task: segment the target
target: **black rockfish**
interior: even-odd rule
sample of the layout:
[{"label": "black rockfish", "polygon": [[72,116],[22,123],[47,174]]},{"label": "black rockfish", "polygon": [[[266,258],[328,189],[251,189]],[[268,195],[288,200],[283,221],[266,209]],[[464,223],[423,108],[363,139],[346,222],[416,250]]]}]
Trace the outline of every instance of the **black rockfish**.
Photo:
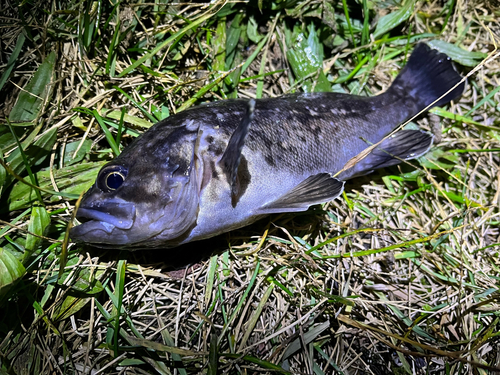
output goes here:
[{"label": "black rockfish", "polygon": [[373,98],[335,93],[310,93],[255,100],[225,100],[189,109],[159,122],[138,138],[115,159],[102,168],[93,187],[85,194],[76,216],[84,223],[71,229],[71,239],[103,247],[116,247],[128,249],[171,247],[192,241],[211,237],[250,224],[268,213],[306,211],[309,206],[335,199],[343,190],[343,180],[423,155],[432,144],[432,136],[420,130],[403,130],[390,137],[355,166],[333,177],[352,158],[371,145],[380,141],[397,126],[426,107],[445,94],[435,105],[442,105],[460,96],[465,86],[461,84],[448,93],[461,79],[448,57],[422,44],[418,44],[405,67],[387,91]]}]

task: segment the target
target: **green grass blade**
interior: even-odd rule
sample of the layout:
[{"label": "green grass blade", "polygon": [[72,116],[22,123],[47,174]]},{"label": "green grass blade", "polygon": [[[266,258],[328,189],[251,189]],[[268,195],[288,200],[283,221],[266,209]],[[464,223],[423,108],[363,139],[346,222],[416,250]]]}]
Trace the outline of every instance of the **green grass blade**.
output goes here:
[{"label": "green grass blade", "polygon": [[[134,116],[125,113],[123,117],[123,121],[139,127],[147,129],[151,127],[151,126],[158,121],[153,117],[151,122],[147,120]],[[119,120],[122,118],[122,111],[102,111],[103,115],[110,119]],[[126,132],[130,131],[127,128]]]},{"label": "green grass blade", "polygon": [[215,71],[222,71],[226,70],[226,45],[227,41],[226,34],[226,18],[224,17],[218,20],[217,26],[214,37],[211,39],[213,57],[212,68]]},{"label": "green grass blade", "polygon": [[[171,347],[175,347],[175,342],[167,329],[164,325],[162,320],[159,316],[158,319],[161,329],[161,334],[165,344]],[[184,365],[182,358],[179,354],[173,353],[172,354],[172,360],[174,361],[175,367],[179,373],[181,375],[187,375],[186,369],[183,367]]]},{"label": "green grass blade", "polygon": [[482,99],[472,108],[468,111],[465,114],[466,117],[474,113],[482,106],[486,103],[490,101],[500,90],[500,86],[498,86],[492,90]]},{"label": "green grass blade", "polygon": [[468,51],[450,43],[446,42],[442,40],[431,40],[428,44],[432,47],[441,52],[444,53],[454,61],[462,65],[470,67],[474,67],[479,64],[479,62],[487,57],[488,55],[487,53],[475,52]]},{"label": "green grass blade", "polygon": [[95,117],[102,129],[105,134],[106,139],[108,142],[116,157],[117,156],[121,153],[120,152],[118,145],[117,145],[113,136],[105,124],[103,119],[97,111],[98,110],[94,110],[90,113]]},{"label": "green grass blade", "polygon": [[226,52],[225,63],[225,70],[229,70],[235,67],[235,59],[237,51],[237,47],[240,39],[241,29],[241,22],[243,15],[238,13],[234,18],[226,34],[226,43],[225,48]]},{"label": "green grass blade", "polygon": [[113,344],[115,356],[119,356],[118,335],[120,328],[120,318],[122,309],[122,305],[124,292],[125,279],[126,261],[124,260],[119,260],[117,266],[116,275],[115,290],[117,303],[116,310],[116,315],[114,321],[114,335]]},{"label": "green grass blade", "polygon": [[157,119],[146,109],[140,104],[137,102],[124,91],[120,88],[117,86],[113,86],[114,90],[115,89],[123,95],[139,109],[151,122],[155,123],[162,119]]},{"label": "green grass blade", "polygon": [[266,290],[263,295],[254,311],[254,312],[247,324],[245,328],[245,333],[239,345],[241,351],[245,346],[257,323],[261,317],[262,312],[268,300],[274,289],[274,285],[272,283]]},{"label": "green grass blade", "polygon": [[55,52],[51,52],[37,70],[30,81],[20,93],[16,103],[9,115],[10,122],[30,122],[36,119],[40,111],[42,103],[46,100],[50,92],[50,86],[53,74],[56,58]]},{"label": "green grass blade", "polygon": [[217,263],[218,257],[219,256],[215,255],[210,258],[210,259],[208,272],[207,277],[205,293],[204,300],[204,306],[207,307],[212,297],[213,285],[214,285],[215,275],[217,268]]},{"label": "green grass blade", "polygon": [[[36,176],[32,173],[31,166],[26,155],[20,142],[12,128],[12,127],[10,123],[8,119],[7,121],[8,125],[14,138],[15,138],[18,145],[18,149],[21,157],[24,163],[24,167],[27,171],[32,185],[37,186],[38,186],[38,183],[36,179]],[[39,189],[35,189],[35,193],[41,205],[42,203],[43,205],[43,200],[41,196]],[[6,167],[7,171],[9,170]]]},{"label": "green grass blade", "polygon": [[29,223],[28,228],[29,233],[27,237],[25,246],[26,252],[23,259],[23,264],[28,259],[31,254],[37,247],[41,240],[41,238],[35,235],[44,236],[47,228],[50,223],[50,217],[46,210],[44,206],[33,206]]},{"label": "green grass blade", "polygon": [[8,61],[4,71],[0,79],[0,92],[4,85],[8,80],[18,58],[19,54],[23,48],[24,44],[26,38],[24,33],[22,31],[18,37],[14,49],[11,54]]},{"label": "green grass blade", "polygon": [[183,36],[187,31],[192,29],[198,26],[205,21],[213,16],[212,12],[207,12],[205,15],[192,22],[188,25],[183,28],[163,42],[159,44],[152,50],[141,57],[128,67],[123,70],[118,76],[119,78],[126,75],[149,59],[150,59],[154,56],[160,51],[179,38]]},{"label": "green grass blade", "polygon": [[329,355],[322,350],[317,344],[314,344],[313,346],[316,351],[327,361],[329,365],[333,367],[333,369],[337,372],[334,374],[339,375],[345,375],[345,374],[338,365],[334,362],[330,355]]},{"label": "green grass blade", "polygon": [[457,0],[452,0],[448,2],[448,11],[445,19],[443,23],[442,30],[443,33],[446,28],[450,19],[450,17],[452,17],[454,13],[454,9],[456,1]]},{"label": "green grass blade", "polygon": [[8,210],[12,211],[31,206],[37,199],[37,197],[34,191],[39,190],[44,201],[48,203],[52,203],[60,201],[60,196],[70,199],[78,199],[81,193],[88,190],[92,186],[103,163],[87,163],[71,165],[54,171],[53,175],[59,190],[58,192],[52,190],[52,183],[49,170],[41,171],[36,174],[36,178],[39,184],[39,187],[31,184],[26,181],[20,181],[15,184],[12,189],[7,200],[8,206]]},{"label": "green grass blade", "polygon": [[496,152],[494,153],[500,152],[500,148],[493,148],[489,149],[455,149],[449,150],[446,152],[455,153],[481,153]]},{"label": "green grass blade", "polygon": [[442,108],[438,107],[433,107],[429,112],[452,120],[455,121],[459,121],[477,126],[477,127],[486,129],[491,130],[495,130],[499,131],[500,129],[499,127],[489,126],[483,124],[474,120],[469,117],[453,113],[450,112]]},{"label": "green grass blade", "polygon": [[411,16],[414,11],[414,5],[416,0],[406,0],[404,5],[398,10],[390,13],[380,18],[378,22],[375,30],[373,34],[373,38],[377,39],[386,33],[398,26],[402,23],[406,21]]},{"label": "green grass blade", "polygon": [[350,73],[346,75],[340,76],[333,82],[336,83],[343,83],[352,79],[369,60],[369,56],[367,56],[361,60],[357,65]]},{"label": "green grass blade", "polygon": [[247,59],[243,65],[242,65],[240,74],[243,74],[259,54],[266,43],[268,39],[269,35],[268,33],[265,38],[261,40],[261,41],[257,46],[255,50]]},{"label": "green grass blade", "polygon": [[368,0],[363,0],[363,26],[361,40],[361,44],[364,45],[368,43],[370,39],[370,35],[369,9]]},{"label": "green grass blade", "polygon": [[208,364],[208,368],[207,375],[217,375],[218,373],[218,340],[217,335],[213,334],[212,334],[210,338],[210,347]]},{"label": "green grass blade", "polygon": [[[33,141],[38,135],[41,126],[34,128],[21,144],[13,127],[10,128],[11,133],[14,144],[18,146],[6,159],[8,167],[3,166],[8,172],[4,186],[7,187],[14,179],[18,179],[18,175],[23,174],[27,169],[27,165],[31,171],[31,167],[41,165],[50,154],[57,138],[57,129],[55,128],[46,132]],[[32,175],[28,177],[32,180]]]},{"label": "green grass blade", "polygon": [[[260,78],[257,83],[256,97],[257,99],[262,98],[263,89],[264,85],[264,81],[263,80],[267,62],[267,58],[269,43],[267,43],[263,54],[261,60],[260,68],[259,73]],[[268,34],[269,35],[273,34],[275,29],[277,20],[279,19],[280,13],[278,13],[275,18],[275,20],[272,25],[272,27]]]},{"label": "green grass blade", "polygon": [[322,71],[324,54],[322,45],[319,40],[319,35],[312,23],[309,29],[309,33],[307,37],[305,32],[300,32],[292,37],[293,47],[287,49],[286,55],[294,74],[297,79],[302,81],[302,87],[305,92],[323,92],[331,90],[331,85]]},{"label": "green grass blade", "polygon": [[82,161],[90,152],[92,144],[90,140],[87,139],[83,141],[76,141],[67,143],[64,149],[63,164],[64,166],[68,166]]},{"label": "green grass blade", "polygon": [[293,297],[294,293],[288,288],[273,277],[269,276],[268,279],[269,282],[271,282],[277,286],[281,289],[291,297]]},{"label": "green grass blade", "polygon": [[25,268],[22,264],[11,252],[6,249],[0,247],[0,300],[1,300],[10,287],[18,280],[23,277],[26,272]]},{"label": "green grass blade", "polygon": [[[303,336],[304,344],[308,344],[312,342],[326,330],[330,327],[330,323],[328,320],[315,326],[306,332],[305,332]],[[282,358],[283,361],[288,358],[301,348],[302,344],[302,338],[298,337],[288,346]]]},{"label": "green grass blade", "polygon": [[124,118],[126,109],[122,107],[120,119],[119,120],[118,129],[115,142],[119,145],[121,141],[124,124]]},{"label": "green grass blade", "polygon": [[225,334],[230,327],[239,312],[255,283],[256,278],[258,274],[260,266],[260,262],[258,260],[254,271],[245,291],[239,301],[237,305],[234,309],[230,317],[226,323],[225,323],[220,335],[219,339],[221,339]]},{"label": "green grass blade", "polygon": [[109,48],[108,58],[107,59],[105,69],[106,69],[106,73],[113,77],[115,76],[116,58],[118,51],[116,50],[118,42],[120,38],[120,34],[121,24],[119,18],[116,23],[115,28],[111,42]]},{"label": "green grass blade", "polygon": [[238,67],[229,71],[215,74],[215,79],[207,85],[203,87],[197,92],[189,99],[182,104],[177,110],[178,113],[190,107],[200,98],[206,93],[211,90],[221,82],[234,71],[238,68]]},{"label": "green grass blade", "polygon": [[5,185],[6,185],[7,181],[7,172],[3,165],[5,164],[5,160],[4,158],[2,149],[0,149],[0,197],[2,193]]},{"label": "green grass blade", "polygon": [[348,28],[351,38],[351,40],[355,48],[357,47],[356,39],[355,38],[353,29],[350,17],[349,15],[349,11],[346,0],[342,0],[343,7],[344,13],[346,20]]},{"label": "green grass blade", "polygon": [[[397,249],[411,246],[422,243],[426,243],[434,239],[447,235],[456,229],[453,229],[433,234],[425,237],[407,241],[384,247],[378,249],[374,249],[358,251],[347,254],[338,254],[326,256],[322,257],[322,259],[327,259],[348,258],[364,256],[382,253],[385,252]],[[331,242],[340,238],[347,237],[347,235],[351,235],[355,232],[374,231],[378,231],[375,229],[364,229],[360,230],[354,231],[348,234],[342,235],[326,241],[321,244],[316,246],[307,252],[314,250],[319,246],[320,247],[325,244]]]}]

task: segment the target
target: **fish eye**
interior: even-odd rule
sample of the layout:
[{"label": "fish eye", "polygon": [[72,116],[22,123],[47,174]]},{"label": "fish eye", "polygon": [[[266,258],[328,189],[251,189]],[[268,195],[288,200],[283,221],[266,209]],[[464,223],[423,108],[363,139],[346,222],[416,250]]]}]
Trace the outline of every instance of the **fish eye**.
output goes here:
[{"label": "fish eye", "polygon": [[114,165],[103,169],[98,179],[97,184],[100,189],[105,192],[109,192],[117,190],[124,182],[127,175],[127,170],[123,167],[118,165]]}]

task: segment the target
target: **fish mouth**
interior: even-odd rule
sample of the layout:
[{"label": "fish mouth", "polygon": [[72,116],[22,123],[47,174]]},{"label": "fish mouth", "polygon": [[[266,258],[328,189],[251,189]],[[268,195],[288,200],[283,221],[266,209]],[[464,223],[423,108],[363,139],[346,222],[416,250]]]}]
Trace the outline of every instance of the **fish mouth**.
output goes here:
[{"label": "fish mouth", "polygon": [[99,239],[102,239],[102,236],[107,237],[112,233],[115,228],[122,230],[128,230],[133,226],[136,214],[136,208],[134,204],[121,202],[113,203],[108,202],[104,205],[100,206],[96,205],[92,207],[86,206],[80,206],[76,214],[76,218],[82,223],[72,228],[70,234],[72,238],[86,242],[100,242]]}]

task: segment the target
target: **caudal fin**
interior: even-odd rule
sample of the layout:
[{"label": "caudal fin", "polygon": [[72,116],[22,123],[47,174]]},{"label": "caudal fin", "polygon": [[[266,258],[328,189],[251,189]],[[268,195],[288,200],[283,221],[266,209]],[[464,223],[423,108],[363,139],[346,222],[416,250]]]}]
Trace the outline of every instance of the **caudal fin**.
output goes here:
[{"label": "caudal fin", "polygon": [[416,102],[418,110],[422,110],[439,98],[445,94],[447,94],[433,105],[439,106],[445,104],[461,95],[465,86],[465,81],[448,93],[462,78],[453,67],[451,60],[448,56],[435,50],[430,49],[426,44],[419,43],[415,48],[409,59],[407,64],[395,80],[388,91],[392,91],[393,94],[412,97]]}]

